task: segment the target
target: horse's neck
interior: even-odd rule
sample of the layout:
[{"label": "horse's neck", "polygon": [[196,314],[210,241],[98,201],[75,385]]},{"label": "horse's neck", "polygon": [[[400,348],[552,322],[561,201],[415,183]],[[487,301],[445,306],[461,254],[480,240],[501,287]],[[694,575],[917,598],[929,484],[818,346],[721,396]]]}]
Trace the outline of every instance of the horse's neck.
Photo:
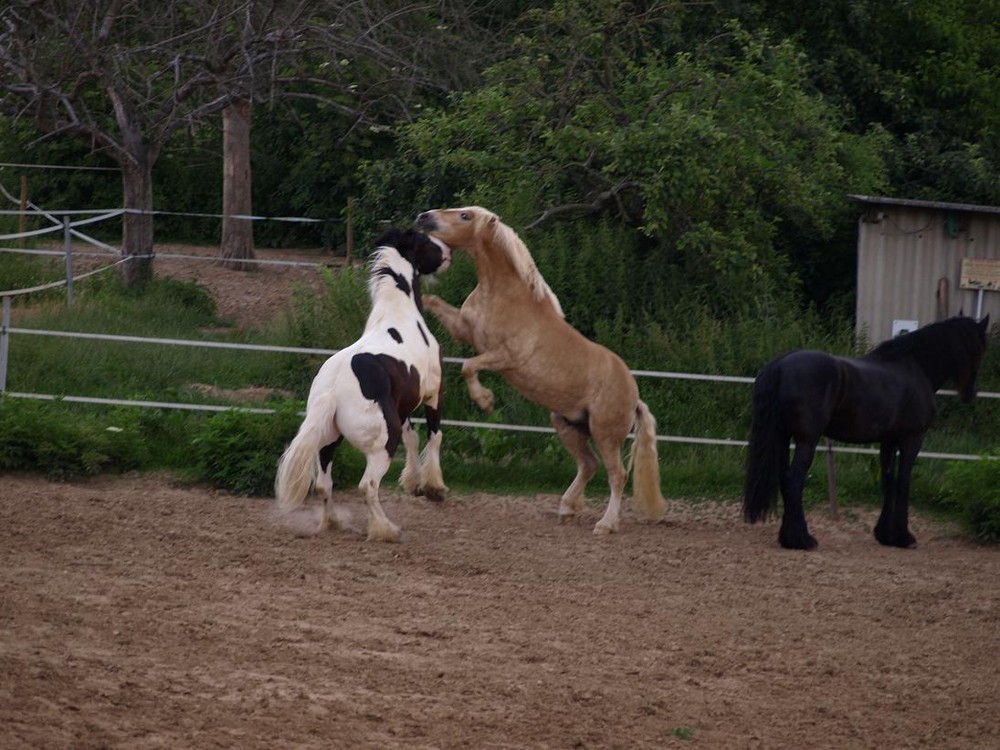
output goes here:
[{"label": "horse's neck", "polygon": [[369,315],[365,327],[365,332],[386,325],[400,324],[421,314],[414,304],[412,299],[408,297],[404,300],[375,303]]},{"label": "horse's neck", "polygon": [[477,273],[478,286],[485,295],[496,303],[506,304],[516,300],[518,304],[529,304],[533,302],[551,305],[561,318],[563,314],[560,303],[539,273],[536,280],[540,286],[539,292],[522,276],[505,250],[481,244],[472,254]]}]

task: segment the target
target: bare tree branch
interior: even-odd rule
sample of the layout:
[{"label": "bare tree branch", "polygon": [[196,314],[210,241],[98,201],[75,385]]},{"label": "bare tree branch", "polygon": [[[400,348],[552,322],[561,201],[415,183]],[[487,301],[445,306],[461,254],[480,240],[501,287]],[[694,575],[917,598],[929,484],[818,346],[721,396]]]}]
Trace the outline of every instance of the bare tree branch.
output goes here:
[{"label": "bare tree branch", "polygon": [[[600,214],[609,202],[618,200],[619,194],[625,190],[638,187],[638,183],[633,181],[623,181],[614,187],[595,196],[590,203],[577,203],[565,204],[549,208],[526,226],[526,230],[533,229],[561,216],[568,214],[578,215],[583,214]],[[619,211],[624,213],[624,207],[619,203]]]}]

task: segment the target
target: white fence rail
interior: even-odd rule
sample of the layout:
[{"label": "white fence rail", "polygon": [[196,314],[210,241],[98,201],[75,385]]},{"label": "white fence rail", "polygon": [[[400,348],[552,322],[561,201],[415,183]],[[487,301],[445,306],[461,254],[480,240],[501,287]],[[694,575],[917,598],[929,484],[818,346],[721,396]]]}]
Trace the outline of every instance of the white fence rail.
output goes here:
[{"label": "white fence rail", "polygon": [[[8,397],[88,404],[217,412],[234,410],[257,414],[274,414],[274,409],[212,404],[202,404],[116,399],[85,396],[47,394],[6,391],[6,375],[10,336],[38,336],[164,346],[178,346],[275,353],[332,356],[337,350],[327,349],[238,343],[217,341],[145,337],[124,335],[35,329],[10,326],[10,297],[4,297],[3,320],[0,326],[0,391]],[[632,370],[637,378],[669,379],[734,384],[751,384],[754,379],[749,377],[661,371]],[[443,420],[443,425],[468,428],[543,433],[555,433],[550,426]],[[730,438],[712,438],[677,435],[657,435],[657,440],[661,442],[746,448],[747,440]],[[979,455],[929,452],[921,452],[921,457],[954,460],[979,460]],[[877,455],[879,451],[869,448],[836,445],[833,452]],[[462,365],[464,358],[444,357],[445,363]],[[982,398],[1000,398],[1000,393],[986,392],[978,394]],[[956,395],[954,391],[940,391],[946,395]]]}]

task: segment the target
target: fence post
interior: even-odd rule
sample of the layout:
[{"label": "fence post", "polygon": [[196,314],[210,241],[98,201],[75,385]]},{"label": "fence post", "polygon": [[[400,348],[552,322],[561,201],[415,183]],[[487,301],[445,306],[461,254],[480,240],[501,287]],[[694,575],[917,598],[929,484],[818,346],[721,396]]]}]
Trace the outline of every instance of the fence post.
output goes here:
[{"label": "fence post", "polygon": [[828,500],[831,516],[834,520],[838,518],[835,457],[834,458],[833,442],[827,437],[827,453],[826,457],[827,467],[827,488]]},{"label": "fence post", "polygon": [[347,201],[346,232],[346,266],[352,265],[354,246],[353,226],[354,204],[354,197],[349,197]]},{"label": "fence post", "polygon": [[22,173],[20,181],[21,192],[20,199],[19,230],[19,248],[24,249],[26,245],[25,235],[27,231],[27,219],[26,215],[27,207],[27,175]]},{"label": "fence post", "polygon": [[0,320],[0,393],[5,392],[6,388],[9,336],[8,330],[10,326],[11,296],[4,296],[2,299],[2,320]]},{"label": "fence post", "polygon": [[70,220],[68,216],[64,216],[63,221],[64,246],[65,252],[66,274],[67,304],[72,306],[74,299],[72,245],[70,226]]}]

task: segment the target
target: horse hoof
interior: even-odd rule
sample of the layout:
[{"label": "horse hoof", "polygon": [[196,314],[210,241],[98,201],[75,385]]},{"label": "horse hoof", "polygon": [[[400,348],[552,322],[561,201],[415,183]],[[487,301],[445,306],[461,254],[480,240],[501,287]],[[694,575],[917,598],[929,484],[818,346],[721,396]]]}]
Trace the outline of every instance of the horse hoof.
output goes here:
[{"label": "horse hoof", "polygon": [[597,536],[606,536],[618,532],[618,528],[617,525],[613,526],[600,522],[594,526],[593,534]]},{"label": "horse hoof", "polygon": [[367,537],[367,541],[397,543],[401,541],[401,530],[393,524],[370,526]]},{"label": "horse hoof", "polygon": [[443,502],[446,498],[446,488],[441,488],[423,487],[418,489],[413,493],[417,496],[423,497],[428,500],[435,502]]},{"label": "horse hoof", "polygon": [[787,549],[812,550],[818,548],[818,541],[811,535],[807,533],[803,536],[787,536],[783,534],[779,534],[779,543],[781,547]]},{"label": "horse hoof", "polygon": [[494,395],[492,391],[488,389],[485,389],[481,395],[476,401],[477,405],[487,414],[490,414],[494,411],[495,403]]},{"label": "horse hoof", "polygon": [[917,540],[911,533],[907,532],[903,535],[897,536],[891,536],[884,534],[879,534],[876,529],[875,537],[878,542],[884,546],[890,546],[905,549],[912,549],[917,547]]}]

